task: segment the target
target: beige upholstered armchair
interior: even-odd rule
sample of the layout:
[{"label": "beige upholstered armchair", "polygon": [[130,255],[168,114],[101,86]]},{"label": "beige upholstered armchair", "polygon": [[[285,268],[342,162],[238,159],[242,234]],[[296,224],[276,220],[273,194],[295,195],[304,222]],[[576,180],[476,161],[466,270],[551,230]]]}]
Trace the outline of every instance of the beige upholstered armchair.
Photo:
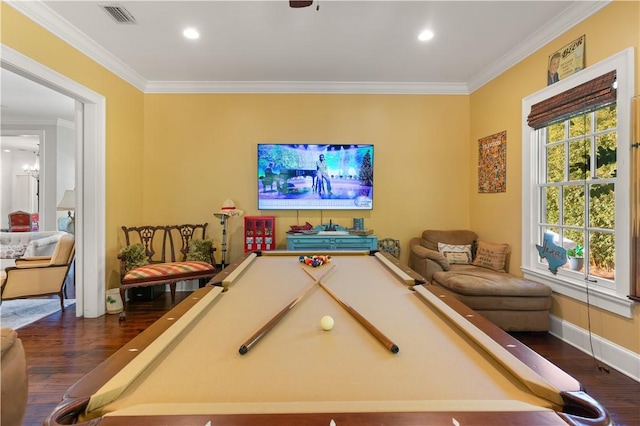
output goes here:
[{"label": "beige upholstered armchair", "polygon": [[441,288],[492,322],[507,331],[548,331],[550,325],[549,312],[551,305],[551,288],[543,284],[530,281],[508,273],[510,245],[489,243],[479,239],[475,232],[468,230],[453,230],[449,231],[425,230],[419,238],[411,239],[409,266],[427,279],[428,283]]},{"label": "beige upholstered armchair", "polygon": [[64,312],[64,283],[75,254],[75,242],[72,234],[64,234],[57,243],[54,252],[51,257],[45,256],[22,258],[16,259],[16,266],[6,268],[1,274],[0,279],[2,300],[35,297],[49,295],[56,295],[60,297],[61,308]]},{"label": "beige upholstered armchair", "polygon": [[424,277],[431,283],[434,272],[443,271],[447,271],[451,269],[450,264],[444,254],[439,251],[438,246],[439,243],[445,243],[451,245],[468,245],[473,246],[479,238],[475,232],[468,230],[425,230],[420,237],[411,239],[410,244],[409,266]]},{"label": "beige upholstered armchair", "polygon": [[0,411],[0,424],[8,426],[18,426],[23,424],[23,419],[27,405],[28,393],[28,380],[26,360],[26,356],[22,342],[15,330],[8,328],[0,328],[0,405],[2,408]]}]

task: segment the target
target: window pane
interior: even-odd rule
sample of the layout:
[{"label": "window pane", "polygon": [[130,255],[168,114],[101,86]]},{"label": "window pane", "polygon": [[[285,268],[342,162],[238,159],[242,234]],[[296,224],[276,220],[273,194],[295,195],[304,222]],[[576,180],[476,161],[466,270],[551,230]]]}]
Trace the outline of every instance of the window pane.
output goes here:
[{"label": "window pane", "polygon": [[564,180],[564,154],[564,145],[555,145],[547,148],[547,182],[559,182]]},{"label": "window pane", "polygon": [[561,141],[565,139],[565,122],[553,124],[547,127],[547,142],[552,143]]},{"label": "window pane", "polygon": [[589,133],[591,126],[591,114],[590,114],[574,117],[569,120],[569,137],[583,136]]},{"label": "window pane", "polygon": [[596,131],[598,132],[610,129],[613,129],[617,127],[617,112],[616,105],[610,105],[612,106],[605,107],[597,111],[596,112]]},{"label": "window pane", "polygon": [[590,185],[589,193],[590,193],[589,201],[590,205],[590,227],[594,227],[613,230],[615,226],[615,193],[614,184],[598,184],[594,185]]},{"label": "window pane", "polygon": [[584,196],[584,185],[568,185],[564,187],[564,197],[563,201],[564,211],[564,224],[572,226],[584,226],[584,209],[585,205]]},{"label": "window pane", "polygon": [[545,187],[541,189],[543,190],[542,200],[545,201],[546,207],[546,213],[543,206],[543,222],[551,224],[559,224],[559,213],[560,191],[560,187]]},{"label": "window pane", "polygon": [[589,144],[587,139],[580,139],[569,143],[569,180],[586,180],[589,175]]},{"label": "window pane", "polygon": [[569,229],[565,229],[564,234],[564,239],[569,240],[576,244],[567,246],[566,241],[564,245],[566,248],[572,248],[576,245],[580,245],[580,246],[584,247],[584,232],[581,230]]},{"label": "window pane", "polygon": [[616,155],[617,149],[617,140],[616,133],[608,133],[598,136],[596,139],[596,144],[597,154],[596,159],[597,163],[596,176],[599,178],[614,178],[617,174],[617,159]]},{"label": "window pane", "polygon": [[590,235],[589,256],[590,260],[589,265],[589,274],[595,276],[615,280],[615,239],[614,234],[598,232],[591,232]]}]

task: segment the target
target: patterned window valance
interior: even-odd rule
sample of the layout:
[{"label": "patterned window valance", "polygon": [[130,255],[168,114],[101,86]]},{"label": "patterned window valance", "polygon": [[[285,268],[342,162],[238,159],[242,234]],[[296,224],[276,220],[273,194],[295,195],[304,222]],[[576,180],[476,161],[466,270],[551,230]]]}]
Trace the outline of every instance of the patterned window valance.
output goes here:
[{"label": "patterned window valance", "polygon": [[530,113],[528,117],[528,125],[535,129],[543,128],[551,124],[565,120],[573,116],[586,113],[592,111],[609,104],[616,102],[616,90],[613,86],[616,79],[616,71],[612,71],[536,104],[532,105]]}]

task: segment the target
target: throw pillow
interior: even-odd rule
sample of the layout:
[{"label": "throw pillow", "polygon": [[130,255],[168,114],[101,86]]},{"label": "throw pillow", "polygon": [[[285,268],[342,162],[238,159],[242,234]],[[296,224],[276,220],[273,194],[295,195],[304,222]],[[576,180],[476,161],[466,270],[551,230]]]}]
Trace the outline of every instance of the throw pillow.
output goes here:
[{"label": "throw pillow", "polygon": [[438,242],[438,251],[442,253],[450,264],[469,264],[472,260],[472,256],[471,245],[454,245],[442,243]]},{"label": "throw pillow", "polygon": [[20,244],[16,245],[4,245],[0,246],[0,258],[5,259],[15,259],[20,258],[24,255],[27,248],[27,244]]},{"label": "throw pillow", "polygon": [[188,246],[187,260],[192,261],[201,261],[206,262],[212,264],[213,241],[209,239],[190,239]]},{"label": "throw pillow", "polygon": [[128,246],[121,249],[119,253],[119,257],[123,259],[125,264],[125,273],[137,267],[147,265],[149,262],[146,254],[146,250],[143,244],[139,243],[132,245]]},{"label": "throw pillow", "polygon": [[506,257],[510,250],[510,246],[507,244],[495,244],[479,241],[473,265],[491,269],[496,271],[505,272],[505,267]]}]

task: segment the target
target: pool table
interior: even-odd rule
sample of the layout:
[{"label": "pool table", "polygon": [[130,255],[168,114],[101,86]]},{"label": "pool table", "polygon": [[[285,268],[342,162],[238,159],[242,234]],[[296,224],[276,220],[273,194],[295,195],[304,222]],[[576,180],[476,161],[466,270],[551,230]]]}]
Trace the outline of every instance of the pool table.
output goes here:
[{"label": "pool table", "polygon": [[[441,289],[424,283],[422,278],[387,254],[372,252],[312,253],[332,256],[328,262],[316,267],[300,262],[301,253],[273,251],[248,253],[232,264],[70,388],[61,404],[47,417],[45,424],[155,425],[160,424],[203,425],[329,424],[472,425],[606,425],[612,423],[606,410],[584,392],[576,380],[474,312]],[[330,331],[322,330],[319,319],[329,314],[336,322]],[[242,354],[241,346],[249,344],[249,349]],[[391,350],[388,340],[399,350]]]}]

